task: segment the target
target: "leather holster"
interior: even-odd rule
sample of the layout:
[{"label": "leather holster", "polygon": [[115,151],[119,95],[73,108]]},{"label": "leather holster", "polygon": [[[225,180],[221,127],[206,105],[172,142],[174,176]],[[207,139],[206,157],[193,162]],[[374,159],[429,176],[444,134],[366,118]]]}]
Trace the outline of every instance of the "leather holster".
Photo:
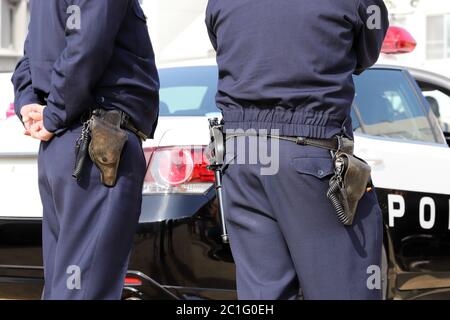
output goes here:
[{"label": "leather holster", "polygon": [[89,147],[89,154],[91,159],[101,173],[101,182],[108,187],[114,187],[117,180],[117,175],[123,148],[128,138],[128,134],[125,130],[121,128],[122,114],[118,111],[111,111],[101,110],[101,112],[94,112],[91,119],[91,141]]},{"label": "leather holster", "polygon": [[353,155],[352,152],[348,153],[344,151],[339,151],[334,155],[335,169],[335,174],[330,181],[330,187],[327,193],[327,195],[336,211],[339,220],[345,225],[352,225],[357,209],[359,202],[366,192],[368,187],[371,183],[371,168],[365,161]]}]

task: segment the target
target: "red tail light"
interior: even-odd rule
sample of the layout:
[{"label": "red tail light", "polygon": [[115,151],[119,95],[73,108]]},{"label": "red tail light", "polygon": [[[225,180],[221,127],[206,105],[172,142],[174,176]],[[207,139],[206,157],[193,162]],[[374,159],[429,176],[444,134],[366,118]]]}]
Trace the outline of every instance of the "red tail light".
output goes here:
[{"label": "red tail light", "polygon": [[389,28],[385,39],[382,48],[382,52],[386,54],[394,54],[409,53],[413,51],[417,45],[416,41],[408,31],[400,27],[393,26]]},{"label": "red tail light", "polygon": [[6,119],[11,118],[9,117],[14,117],[15,115],[14,104],[12,103],[10,103],[9,107],[6,112]]},{"label": "red tail light", "polygon": [[144,149],[148,167],[144,183],[143,194],[150,194],[173,193],[196,194],[203,194],[214,184],[214,173],[207,169],[208,162],[204,153],[205,147],[201,146],[173,146],[171,147],[149,148]]}]

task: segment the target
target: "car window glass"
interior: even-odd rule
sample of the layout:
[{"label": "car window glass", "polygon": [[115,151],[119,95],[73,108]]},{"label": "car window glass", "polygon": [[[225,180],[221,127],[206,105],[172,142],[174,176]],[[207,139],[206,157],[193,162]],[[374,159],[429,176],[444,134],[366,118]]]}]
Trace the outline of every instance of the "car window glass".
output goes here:
[{"label": "car window glass", "polygon": [[416,95],[414,86],[412,86],[407,77],[400,70],[377,69],[373,69],[365,72],[359,76],[355,76],[356,96],[354,102],[353,122],[358,125],[355,129],[356,132],[362,132],[370,135],[405,140],[429,142],[437,142],[432,129],[432,124],[425,110],[422,100]]},{"label": "car window glass", "polygon": [[422,92],[428,102],[434,114],[438,120],[444,132],[450,132],[450,96],[439,90],[435,89],[436,90],[427,90]]},{"label": "car window glass", "polygon": [[218,112],[215,102],[215,96],[217,88],[217,68],[213,67],[181,67],[179,68],[172,68],[160,69],[159,72],[161,86],[160,91],[160,116],[204,116],[208,114]]},{"label": "car window glass", "polygon": [[193,112],[200,109],[202,107],[202,103],[207,91],[208,91],[208,87],[200,86],[178,86],[176,87],[168,87],[160,89],[160,100],[162,107],[167,106],[167,110],[161,110],[165,113],[168,113],[172,115],[175,115],[179,113]]},{"label": "car window glass", "polygon": [[356,131],[361,128],[361,125],[359,120],[360,116],[356,114],[356,109],[352,107],[351,114],[352,120],[353,130]]},{"label": "car window glass", "polygon": [[[434,136],[429,116],[426,112],[425,106],[406,76],[400,70],[378,69],[371,69],[355,77],[356,95],[352,112],[353,125],[356,132],[362,132],[370,135],[415,141],[438,142]],[[213,66],[184,67],[160,69],[161,91],[160,116],[204,116],[218,111],[215,102],[215,96],[217,88],[217,68]]]}]

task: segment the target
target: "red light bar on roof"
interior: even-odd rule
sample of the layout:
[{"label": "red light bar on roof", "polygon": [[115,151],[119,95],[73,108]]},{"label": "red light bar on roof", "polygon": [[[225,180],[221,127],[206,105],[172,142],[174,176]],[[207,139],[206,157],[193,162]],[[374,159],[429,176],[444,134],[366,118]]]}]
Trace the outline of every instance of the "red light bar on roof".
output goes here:
[{"label": "red light bar on roof", "polygon": [[389,28],[382,47],[382,53],[389,54],[396,54],[409,53],[413,51],[417,45],[416,40],[412,36],[406,29],[399,27],[393,26]]}]

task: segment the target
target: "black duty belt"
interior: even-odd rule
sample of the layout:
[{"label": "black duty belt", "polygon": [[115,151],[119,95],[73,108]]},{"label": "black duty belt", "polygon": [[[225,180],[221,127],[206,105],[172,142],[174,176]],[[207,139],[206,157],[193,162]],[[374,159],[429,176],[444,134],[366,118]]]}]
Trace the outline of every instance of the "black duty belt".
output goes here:
[{"label": "black duty belt", "polygon": [[[116,110],[121,114],[121,128],[128,130],[132,132],[138,136],[142,141],[144,141],[148,139],[147,135],[145,134],[141,131],[137,129],[133,122],[128,114],[120,110]],[[99,108],[92,110],[92,113],[100,116],[109,110]]]},{"label": "black duty belt", "polygon": [[254,133],[236,133],[232,134],[227,134],[225,139],[247,136],[245,137],[254,136],[259,136],[265,138],[265,137],[275,139],[283,140],[293,142],[299,145],[308,146],[312,146],[329,150],[336,151],[340,149],[341,145],[340,139],[339,137],[335,137],[328,139],[323,139],[300,137],[285,136],[269,135],[271,134],[266,135]]}]

